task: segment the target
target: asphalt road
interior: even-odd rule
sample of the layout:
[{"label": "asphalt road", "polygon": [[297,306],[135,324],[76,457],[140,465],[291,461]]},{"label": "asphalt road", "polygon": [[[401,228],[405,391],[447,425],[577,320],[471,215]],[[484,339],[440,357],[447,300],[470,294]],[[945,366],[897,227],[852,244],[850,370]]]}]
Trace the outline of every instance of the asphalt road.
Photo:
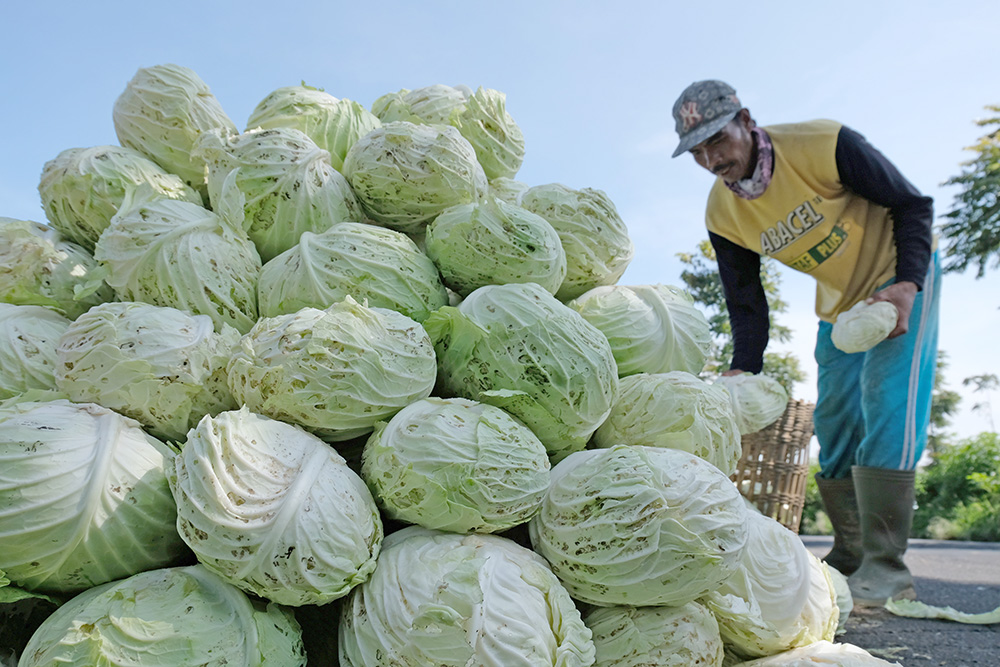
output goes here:
[{"label": "asphalt road", "polygon": [[[973,625],[935,619],[913,619],[896,616],[883,609],[866,610],[856,609],[848,620],[846,634],[839,636],[836,641],[857,645],[884,659],[898,662],[905,667],[947,666],[952,667],[1000,667],[1000,624]],[[950,606],[961,612],[975,613],[988,612],[1000,607],[1000,543],[911,540],[904,559],[914,576],[919,601],[938,607]],[[801,536],[809,551],[820,557],[826,554],[832,543],[832,538],[823,536]]]}]

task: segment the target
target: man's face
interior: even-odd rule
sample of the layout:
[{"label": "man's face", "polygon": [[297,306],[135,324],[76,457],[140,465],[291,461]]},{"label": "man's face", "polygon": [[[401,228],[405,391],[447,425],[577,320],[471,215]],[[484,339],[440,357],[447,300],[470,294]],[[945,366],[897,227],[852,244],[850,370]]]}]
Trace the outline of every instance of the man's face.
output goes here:
[{"label": "man's face", "polygon": [[751,175],[755,165],[753,155],[755,145],[751,131],[752,123],[748,112],[744,109],[731,121],[718,132],[689,150],[697,163],[728,183],[734,183]]}]

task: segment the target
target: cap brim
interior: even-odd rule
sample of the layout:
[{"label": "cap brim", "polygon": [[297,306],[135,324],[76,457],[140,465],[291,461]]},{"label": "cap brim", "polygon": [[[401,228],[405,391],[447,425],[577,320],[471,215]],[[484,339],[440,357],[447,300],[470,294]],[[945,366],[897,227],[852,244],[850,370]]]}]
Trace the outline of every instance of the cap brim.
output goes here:
[{"label": "cap brim", "polygon": [[717,133],[739,114],[739,110],[730,114],[716,118],[706,123],[687,134],[682,138],[672,155],[674,159]]}]

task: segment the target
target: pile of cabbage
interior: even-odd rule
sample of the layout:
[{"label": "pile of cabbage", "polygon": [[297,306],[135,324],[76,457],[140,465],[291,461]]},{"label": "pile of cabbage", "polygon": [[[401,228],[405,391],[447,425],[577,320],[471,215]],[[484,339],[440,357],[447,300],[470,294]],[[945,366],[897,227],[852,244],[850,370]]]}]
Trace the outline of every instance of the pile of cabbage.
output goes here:
[{"label": "pile of cabbage", "polygon": [[[618,285],[634,253],[625,225],[609,197],[598,189],[518,182],[526,144],[499,91],[439,85],[387,94],[367,107],[302,84],[267,93],[241,132],[195,72],[177,65],[140,68],[112,107],[119,145],[67,149],[45,164],[38,186],[45,222],[0,218],[0,633],[8,644],[0,658],[19,664],[268,665],[522,665],[733,664],[833,640],[841,614],[833,575],[789,530],[747,505],[730,479],[741,451],[735,394],[700,377],[711,341],[708,323],[685,292],[666,285]],[[26,604],[45,620],[17,625]]]}]

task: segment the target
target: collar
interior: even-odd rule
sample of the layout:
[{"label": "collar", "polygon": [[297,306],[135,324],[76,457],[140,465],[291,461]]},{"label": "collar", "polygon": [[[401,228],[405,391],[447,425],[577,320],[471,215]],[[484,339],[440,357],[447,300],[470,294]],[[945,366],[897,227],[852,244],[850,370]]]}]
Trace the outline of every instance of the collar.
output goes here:
[{"label": "collar", "polygon": [[738,196],[744,199],[756,199],[763,194],[771,180],[773,173],[773,145],[767,133],[761,127],[754,127],[751,131],[756,143],[757,153],[757,161],[752,175],[748,178],[732,183],[724,183],[728,189]]}]

